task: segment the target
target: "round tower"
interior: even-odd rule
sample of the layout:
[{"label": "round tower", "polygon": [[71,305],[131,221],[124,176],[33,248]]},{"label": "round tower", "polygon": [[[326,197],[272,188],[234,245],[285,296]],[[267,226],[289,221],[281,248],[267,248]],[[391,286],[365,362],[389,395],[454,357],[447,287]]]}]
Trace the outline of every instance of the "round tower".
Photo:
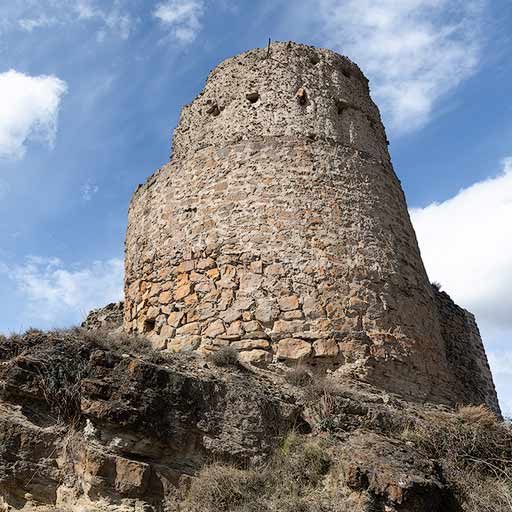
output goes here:
[{"label": "round tower", "polygon": [[370,98],[367,79],[352,61],[331,51],[290,43],[274,43],[269,48],[253,50],[222,62],[209,76],[202,94],[184,108],[174,135],[172,159],[135,192],[130,207],[126,245],[125,328],[148,335],[157,348],[209,353],[227,345],[239,349],[241,359],[255,363],[276,361],[295,362],[331,368],[340,374],[353,376],[413,398],[448,401],[452,398],[450,374],[433,294],[422,262],[401,186],[392,168],[379,111]]}]

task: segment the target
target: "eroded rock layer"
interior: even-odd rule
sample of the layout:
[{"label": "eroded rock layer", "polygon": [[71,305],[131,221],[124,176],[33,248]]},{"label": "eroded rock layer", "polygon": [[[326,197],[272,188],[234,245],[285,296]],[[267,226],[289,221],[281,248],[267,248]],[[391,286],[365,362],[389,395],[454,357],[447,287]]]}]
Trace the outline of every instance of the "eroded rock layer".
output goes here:
[{"label": "eroded rock layer", "polygon": [[334,52],[291,43],[275,43],[268,49],[254,50],[225,61],[211,73],[202,93],[184,109],[174,136],[172,160],[136,191],[130,206],[126,244],[125,329],[149,336],[156,348],[207,353],[229,344],[241,352],[242,360],[254,362],[299,361],[329,366],[339,373],[354,376],[410,398],[448,402],[496,401],[494,391],[467,397],[450,366],[433,293],[422,262],[403,193],[389,158],[385,133],[378,110],[369,95],[368,82],[355,64]]}]

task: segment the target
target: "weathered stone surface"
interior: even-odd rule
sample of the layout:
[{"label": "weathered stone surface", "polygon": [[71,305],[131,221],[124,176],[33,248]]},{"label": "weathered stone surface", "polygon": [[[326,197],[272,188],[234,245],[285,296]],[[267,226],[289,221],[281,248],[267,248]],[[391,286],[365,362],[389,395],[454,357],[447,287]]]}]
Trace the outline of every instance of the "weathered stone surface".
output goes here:
[{"label": "weathered stone surface", "polygon": [[283,297],[279,298],[278,303],[279,301],[279,306],[282,311],[290,311],[295,310],[299,308],[299,300],[297,296],[293,295],[285,297]]},{"label": "weathered stone surface", "polygon": [[[160,366],[142,358],[108,350],[73,334],[46,334],[36,333],[11,344],[0,338],[0,506],[1,510],[82,511],[100,512],[157,511],[168,510],[169,499],[187,488],[187,480],[211,460],[253,465],[264,461],[288,431],[305,422],[301,419],[302,409],[292,396],[283,394],[251,374],[232,369],[231,374],[208,367],[196,355],[165,356],[165,365]],[[268,351],[253,350],[244,353],[245,362],[262,362],[268,360]]]},{"label": "weathered stone surface", "polygon": [[424,512],[428,511],[437,512],[454,512],[459,510],[454,501],[452,491],[445,485],[442,473],[437,465],[416,450],[398,441],[385,438],[376,434],[364,433],[352,437],[344,448],[346,458],[344,472],[346,476],[347,485],[354,490],[366,490],[379,497],[387,506],[381,510],[413,512]]},{"label": "weathered stone surface", "polygon": [[205,330],[203,334],[207,337],[209,337],[213,338],[218,336],[224,333],[225,329],[223,321],[219,319],[211,323]]},{"label": "weathered stone surface", "polygon": [[458,388],[454,393],[460,396],[464,396],[473,403],[486,403],[494,411],[500,415],[500,409],[496,394],[492,376],[485,350],[475,318],[472,314],[456,305],[445,292],[442,292],[433,286],[443,339],[445,340],[448,360],[451,369],[455,376],[455,381]]},{"label": "weathered stone surface", "polygon": [[313,348],[315,357],[334,357],[338,355],[339,349],[338,345],[335,340],[330,339],[326,340],[316,340],[313,344]]},{"label": "weathered stone surface", "polygon": [[312,347],[311,344],[303,340],[293,338],[284,339],[279,342],[277,350],[277,355],[278,359],[289,360],[297,360],[302,359],[310,355],[312,351]]},{"label": "weathered stone surface", "polygon": [[195,335],[200,334],[200,325],[198,322],[194,322],[185,325],[176,329],[176,334],[177,336],[188,335]]},{"label": "weathered stone surface", "polygon": [[[121,327],[123,323],[124,309],[124,302],[118,302],[116,303],[111,303],[104,307],[90,311],[81,326],[84,328],[94,330],[102,329],[111,330]],[[131,318],[131,310],[126,314]]]},{"label": "weathered stone surface", "polygon": [[198,349],[201,343],[201,337],[196,335],[197,336],[185,336],[181,335],[174,338],[168,343],[167,348],[174,352],[185,352],[192,351]]},{"label": "weathered stone surface", "polygon": [[[497,422],[480,408],[466,408],[466,412],[454,413],[443,406],[413,404],[357,380],[340,383],[328,377],[321,393],[278,372],[270,371],[271,351],[241,346],[239,365],[220,368],[195,354],[151,352],[139,337],[129,351],[115,342],[127,338],[118,334],[88,335],[78,330],[45,333],[35,331],[8,339],[0,337],[0,509],[4,511],[47,512],[162,512],[233,509],[241,499],[255,510],[284,510],[283,503],[297,503],[297,482],[305,486],[308,510],[367,512],[460,512],[476,502],[485,511],[509,504],[503,500],[501,472],[508,469],[512,455],[512,433],[508,424]],[[495,478],[481,460],[464,456],[467,450],[481,452],[501,471]],[[194,481],[208,491],[200,495],[200,506],[188,500]],[[429,438],[443,440],[432,450],[425,450],[425,442]],[[230,482],[249,483],[234,494]],[[228,475],[217,489],[215,475]],[[289,478],[290,486],[279,487],[279,480]],[[276,485],[275,502],[268,499]],[[464,477],[478,485],[472,490]],[[213,462],[215,469],[213,473],[205,467]],[[458,462],[452,453],[463,453]],[[454,446],[442,444],[452,438]],[[460,312],[453,311],[453,323]]]},{"label": "weathered stone surface", "polygon": [[[423,265],[400,182],[394,173],[387,147],[387,140],[378,109],[369,96],[368,82],[354,62],[331,51],[290,43],[275,43],[270,46],[271,59],[267,59],[267,49],[256,49],[224,61],[210,74],[201,95],[184,108],[174,134],[172,159],[135,192],[130,207],[126,241],[125,328],[130,331],[159,331],[159,324],[151,322],[162,312],[154,313],[157,297],[172,290],[175,302],[168,305],[183,312],[188,322],[199,322],[201,333],[212,321],[223,320],[227,326],[237,321],[259,321],[272,342],[295,337],[312,341],[334,339],[344,349],[336,364],[347,365],[345,370],[363,380],[411,398],[446,403],[484,402],[496,407],[496,396],[485,363],[472,358],[474,371],[452,370],[459,365],[472,364],[469,359],[455,356],[443,334],[435,298]],[[326,352],[317,345],[318,354],[336,353],[334,345]],[[475,391],[484,380],[484,392]],[[197,312],[205,306],[206,315]]]},{"label": "weathered stone surface", "polygon": [[253,363],[261,363],[268,362],[272,361],[272,354],[264,350],[256,349],[254,350],[242,351],[239,356],[240,361],[244,362]]},{"label": "weathered stone surface", "polygon": [[270,344],[268,340],[260,339],[255,339],[253,340],[244,340],[232,342],[230,346],[238,350],[243,350],[264,349],[270,349]]}]

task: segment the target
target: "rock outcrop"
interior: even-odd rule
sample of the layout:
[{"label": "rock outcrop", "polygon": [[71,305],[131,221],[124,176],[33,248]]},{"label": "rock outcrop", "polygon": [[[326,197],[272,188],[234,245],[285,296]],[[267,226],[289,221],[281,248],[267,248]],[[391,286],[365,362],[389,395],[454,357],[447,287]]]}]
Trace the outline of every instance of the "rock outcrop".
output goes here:
[{"label": "rock outcrop", "polygon": [[[450,349],[454,333],[446,335],[434,293],[426,275],[400,183],[393,170],[378,109],[370,98],[367,79],[353,62],[331,51],[290,43],[274,43],[268,49],[253,50],[222,62],[209,76],[202,94],[184,108],[174,135],[172,160],[135,191],[130,207],[126,240],[125,329],[148,336],[156,348],[173,351],[196,351],[205,355],[228,345],[238,349],[245,360],[265,364],[273,360],[326,367],[416,400],[446,403],[486,403],[498,411],[497,400],[481,341],[471,334],[471,354],[483,359],[469,368],[460,367],[469,361]],[[455,335],[464,345],[468,332],[463,330]]]},{"label": "rock outcrop", "polygon": [[512,430],[483,408],[468,408],[456,414],[443,407],[416,405],[357,381],[319,380],[301,368],[293,370],[274,363],[265,371],[241,362],[222,368],[196,354],[167,355],[153,350],[143,339],[79,330],[67,332],[31,333],[0,341],[0,510],[34,512],[253,512],[258,511],[351,512],[505,512],[512,487]]},{"label": "rock outcrop", "polygon": [[246,371],[228,372],[207,365],[199,358],[187,355],[162,360],[146,348],[143,339],[135,350],[147,350],[145,357],[121,344],[111,346],[106,334],[90,339],[86,331],[73,333],[51,334],[34,333],[21,340],[0,344],[0,495],[11,507],[18,508],[31,504],[63,506],[75,510],[105,504],[139,510],[145,504],[163,511],[163,504],[179,490],[180,482],[192,476],[210,460],[255,464],[264,460],[291,429],[309,428],[302,418],[302,408],[293,396]]}]

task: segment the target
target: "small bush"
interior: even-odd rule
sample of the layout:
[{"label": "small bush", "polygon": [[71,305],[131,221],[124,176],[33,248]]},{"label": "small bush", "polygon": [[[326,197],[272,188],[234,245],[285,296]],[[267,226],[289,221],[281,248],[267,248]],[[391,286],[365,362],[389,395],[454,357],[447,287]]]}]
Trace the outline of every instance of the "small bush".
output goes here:
[{"label": "small bush", "polygon": [[93,330],[84,329],[80,328],[76,328],[77,334],[79,334],[81,339],[87,342],[92,343],[106,350],[110,350],[118,354],[127,353],[143,356],[151,356],[154,351],[148,339],[137,334],[130,334],[123,331]]},{"label": "small bush", "polygon": [[266,476],[265,472],[250,469],[242,470],[231,466],[219,464],[214,464],[204,468],[193,482],[186,500],[185,511],[196,512],[251,511],[263,510],[258,503],[258,499],[264,492]]},{"label": "small bush", "polygon": [[239,354],[237,350],[232,347],[226,346],[228,347],[223,347],[217,351],[211,354],[208,359],[215,365],[220,367],[237,366],[239,362]]},{"label": "small bush", "polygon": [[282,481],[288,481],[289,484],[301,487],[310,486],[316,487],[323,477],[328,471],[330,466],[330,458],[324,445],[319,441],[315,442],[311,441],[305,442],[303,437],[295,433],[291,433],[285,439],[280,450],[277,453],[274,462],[274,471],[281,474]]},{"label": "small bush", "polygon": [[464,406],[459,408],[457,412],[457,416],[463,421],[470,424],[475,424],[481,426],[485,428],[490,428],[496,426],[498,420],[494,412],[493,412],[484,405],[477,406]]},{"label": "small bush", "polygon": [[285,379],[289,384],[300,387],[303,387],[312,383],[313,379],[312,375],[303,367],[299,366],[289,370],[285,375]]},{"label": "small bush", "polygon": [[330,467],[331,462],[327,448],[319,441],[313,441],[292,432],[285,439],[268,465],[257,468],[241,469],[226,465],[216,464],[203,468],[197,478],[193,480],[190,490],[185,500],[184,512],[317,512],[321,510],[322,490],[322,482]]},{"label": "small bush", "polygon": [[482,406],[466,406],[459,409],[456,415],[445,413],[431,413],[424,419],[418,421],[405,430],[402,435],[404,439],[413,443],[430,457],[438,459],[444,468],[444,474],[451,487],[455,490],[464,512],[512,512],[512,429],[504,423],[500,423],[492,412]]}]

